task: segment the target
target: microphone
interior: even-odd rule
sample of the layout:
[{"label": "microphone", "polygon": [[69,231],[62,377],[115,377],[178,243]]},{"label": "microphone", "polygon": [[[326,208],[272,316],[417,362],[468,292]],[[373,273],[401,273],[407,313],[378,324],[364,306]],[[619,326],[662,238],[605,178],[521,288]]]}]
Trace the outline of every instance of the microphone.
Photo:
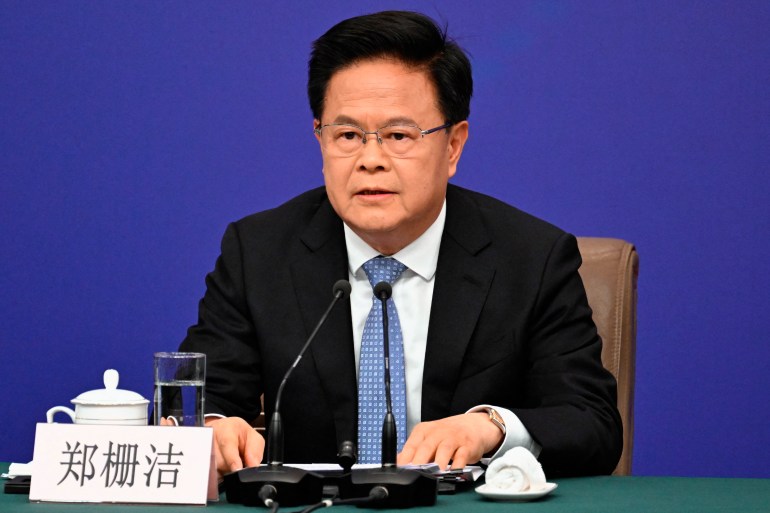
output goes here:
[{"label": "microphone", "polygon": [[[389,323],[387,311],[387,300],[392,296],[392,286],[386,282],[378,282],[374,288],[374,295],[381,300],[383,313],[383,333],[384,377],[386,408],[382,432],[381,468],[355,469],[351,472],[349,493],[354,497],[371,497],[373,501],[367,502],[367,506],[378,508],[405,508],[417,506],[430,506],[435,504],[438,492],[438,479],[430,474],[416,470],[396,467],[397,451],[397,425],[392,411],[389,344]],[[382,487],[386,491],[382,495],[378,492]]]},{"label": "microphone", "polygon": [[282,393],[290,375],[298,365],[317,333],[325,322],[338,300],[349,297],[351,290],[351,284],[346,280],[338,280],[333,287],[333,299],[310,335],[293,363],[285,374],[279,386],[276,396],[274,412],[271,418],[270,427],[268,433],[267,458],[270,465],[279,465],[283,463],[283,455],[284,447],[282,423],[280,412],[280,404]]},{"label": "microphone", "polygon": [[376,284],[374,288],[374,295],[380,299],[382,305],[383,327],[384,380],[386,403],[386,414],[383,421],[381,444],[381,462],[383,467],[395,467],[397,455],[397,426],[392,410],[390,366],[389,345],[389,323],[387,307],[387,301],[392,295],[392,286],[387,282],[383,281]]},{"label": "microphone", "polygon": [[305,505],[321,501],[323,491],[322,475],[297,468],[283,466],[284,448],[284,441],[280,408],[280,402],[284,388],[292,372],[296,368],[318,332],[339,300],[348,297],[351,291],[351,284],[346,280],[338,280],[333,287],[333,299],[311,333],[294,361],[283,377],[276,395],[274,412],[271,418],[267,444],[267,458],[268,464],[264,466],[247,468],[224,476],[226,495],[228,502],[250,505],[264,505],[269,507],[278,502],[286,506]]},{"label": "microphone", "polygon": [[352,467],[357,462],[357,453],[355,444],[349,440],[345,440],[340,445],[338,450],[337,459],[338,463],[345,474],[349,473]]}]

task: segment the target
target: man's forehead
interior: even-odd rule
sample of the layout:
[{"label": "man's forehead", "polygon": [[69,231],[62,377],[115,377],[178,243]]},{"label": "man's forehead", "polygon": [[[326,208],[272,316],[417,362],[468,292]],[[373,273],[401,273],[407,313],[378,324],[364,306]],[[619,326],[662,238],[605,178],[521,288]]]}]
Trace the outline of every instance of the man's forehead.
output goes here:
[{"label": "man's forehead", "polygon": [[332,122],[358,124],[370,116],[375,116],[381,125],[393,123],[406,124],[416,124],[416,120],[420,118],[440,116],[435,88],[429,75],[422,69],[407,65],[394,59],[375,59],[358,62],[333,73],[328,84],[324,100],[325,122]]}]

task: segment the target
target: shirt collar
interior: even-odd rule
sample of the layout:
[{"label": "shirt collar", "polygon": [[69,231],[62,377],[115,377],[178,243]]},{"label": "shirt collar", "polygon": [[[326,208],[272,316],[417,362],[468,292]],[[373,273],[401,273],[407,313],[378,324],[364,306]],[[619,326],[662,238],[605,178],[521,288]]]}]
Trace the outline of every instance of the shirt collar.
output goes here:
[{"label": "shirt collar", "polygon": [[[436,272],[439,251],[446,218],[446,200],[444,200],[441,211],[432,225],[419,237],[392,257],[404,264],[413,272],[426,280],[431,280]],[[355,275],[360,271],[364,263],[380,254],[363,241],[347,224],[343,223],[348,257],[349,271]]]}]

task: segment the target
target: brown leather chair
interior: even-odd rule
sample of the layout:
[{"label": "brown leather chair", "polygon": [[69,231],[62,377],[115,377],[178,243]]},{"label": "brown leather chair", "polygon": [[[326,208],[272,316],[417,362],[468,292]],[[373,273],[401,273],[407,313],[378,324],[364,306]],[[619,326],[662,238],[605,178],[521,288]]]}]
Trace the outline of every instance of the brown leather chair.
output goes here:
[{"label": "brown leather chair", "polygon": [[637,291],[639,264],[638,255],[633,245],[623,240],[608,238],[578,237],[578,245],[583,261],[579,271],[584,283],[589,303],[593,311],[593,318],[603,341],[602,360],[605,367],[616,377],[618,384],[618,406],[623,423],[624,441],[623,452],[613,475],[631,475],[633,440],[633,413],[635,366]]}]

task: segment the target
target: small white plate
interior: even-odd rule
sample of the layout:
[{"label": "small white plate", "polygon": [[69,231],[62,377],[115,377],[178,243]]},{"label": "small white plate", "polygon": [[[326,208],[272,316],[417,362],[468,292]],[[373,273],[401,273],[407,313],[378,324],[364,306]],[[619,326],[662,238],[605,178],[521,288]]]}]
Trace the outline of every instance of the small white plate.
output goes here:
[{"label": "small white plate", "polygon": [[544,488],[533,491],[529,490],[520,492],[512,492],[491,488],[486,484],[480,486],[475,489],[476,492],[488,499],[502,501],[529,501],[541,498],[556,489],[558,485],[555,483],[546,483]]}]

